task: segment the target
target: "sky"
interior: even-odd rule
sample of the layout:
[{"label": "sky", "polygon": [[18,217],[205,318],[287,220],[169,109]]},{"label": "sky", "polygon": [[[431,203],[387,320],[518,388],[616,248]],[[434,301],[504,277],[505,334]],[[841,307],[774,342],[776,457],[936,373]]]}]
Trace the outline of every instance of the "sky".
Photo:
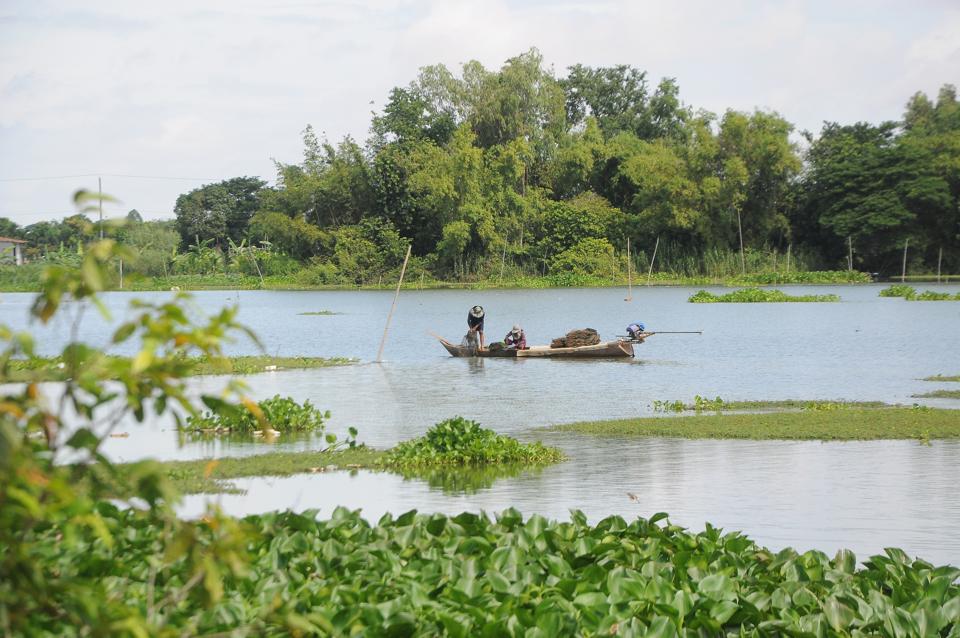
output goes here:
[{"label": "sky", "polygon": [[274,181],[274,160],[293,164],[302,158],[301,130],[309,123],[335,143],[347,134],[362,142],[368,135],[371,112],[381,110],[391,88],[408,84],[423,66],[442,62],[455,72],[470,59],[497,70],[505,60],[536,46],[559,78],[576,62],[591,66],[632,65],[647,72],[652,86],[663,77],[676,77],[684,104],[722,114],[726,110],[775,110],[801,130],[819,131],[824,120],[845,123],[899,119],[910,96],[921,90],[933,98],[944,83],[960,84],[960,2],[944,0],[677,1],[609,0],[336,0],[330,1],[168,0],[164,2],[0,0],[0,215],[23,225],[73,214],[72,193],[79,188],[96,189],[99,174],[105,191],[121,201],[104,207],[108,218],[135,208],[147,219],[171,218],[176,196],[206,183],[247,175]]}]

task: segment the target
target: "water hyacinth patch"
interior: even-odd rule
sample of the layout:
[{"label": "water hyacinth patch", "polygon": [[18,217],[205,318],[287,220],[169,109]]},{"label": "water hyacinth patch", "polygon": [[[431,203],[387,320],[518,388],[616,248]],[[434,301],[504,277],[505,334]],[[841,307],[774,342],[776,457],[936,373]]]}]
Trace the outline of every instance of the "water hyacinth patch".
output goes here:
[{"label": "water hyacinth patch", "polygon": [[[960,568],[937,567],[892,548],[865,561],[860,568],[853,553],[841,549],[832,559],[820,551],[767,550],[739,532],[726,533],[709,525],[697,534],[669,523],[664,513],[628,521],[616,515],[591,525],[581,512],[573,512],[569,521],[557,522],[507,509],[494,519],[484,514],[387,514],[374,525],[346,509],[336,509],[327,520],[317,520],[316,512],[263,514],[232,522],[245,541],[228,549],[244,569],[212,568],[198,579],[186,560],[157,561],[152,554],[163,527],[154,525],[148,514],[104,504],[99,508],[113,534],[111,543],[96,542],[92,529],[63,547],[55,529],[38,530],[37,549],[40,554],[70,552],[61,563],[94,599],[137,610],[150,620],[150,626],[194,635],[238,631],[238,635],[505,636],[790,636],[954,636],[960,621]],[[60,636],[72,628],[49,610],[37,609],[20,627]],[[218,525],[197,522],[198,539],[217,548]],[[196,585],[171,606],[167,594],[181,590],[188,581]]]},{"label": "water hyacinth patch", "polygon": [[[302,404],[291,398],[276,396],[255,403],[248,402],[241,406],[231,405],[209,397],[204,397],[204,402],[210,409],[197,416],[189,416],[183,427],[184,432],[195,434],[214,434],[233,433],[246,434],[269,433],[304,432],[322,433],[325,428],[324,421],[330,417],[330,413],[321,411],[306,400]],[[348,438],[343,442],[351,447],[356,445],[357,429],[350,427]],[[337,437],[331,433],[326,433],[326,441],[331,444],[336,443]]]},{"label": "water hyacinth patch", "polygon": [[499,435],[492,430],[483,428],[476,422],[456,416],[436,424],[429,429],[423,437],[400,443],[386,457],[385,464],[400,467],[437,466],[457,466],[491,464],[512,464],[537,465],[553,463],[563,460],[563,455],[559,450],[545,446],[540,442],[525,444],[510,437]]},{"label": "water hyacinth patch", "polygon": [[939,292],[927,290],[919,293],[914,287],[902,284],[896,284],[884,289],[880,291],[879,296],[884,297],[900,297],[909,301],[955,301],[960,300],[960,293],[953,294],[948,292]]},{"label": "water hyacinth patch", "polygon": [[745,288],[718,296],[705,290],[701,290],[694,294],[687,301],[691,303],[747,303],[790,302],[840,302],[840,297],[834,294],[818,295],[803,295],[797,296],[789,295],[779,290],[772,290],[757,288]]}]

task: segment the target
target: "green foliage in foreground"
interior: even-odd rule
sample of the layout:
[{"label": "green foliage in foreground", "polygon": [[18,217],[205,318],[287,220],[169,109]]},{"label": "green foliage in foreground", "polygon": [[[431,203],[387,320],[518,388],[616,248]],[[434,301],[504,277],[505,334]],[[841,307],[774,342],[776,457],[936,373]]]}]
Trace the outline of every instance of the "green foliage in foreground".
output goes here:
[{"label": "green foliage in foreground", "polygon": [[[329,367],[356,363],[355,359],[336,357],[332,358],[310,357],[281,357],[262,355],[251,356],[189,357],[180,358],[186,364],[182,370],[183,376],[226,375],[247,375],[287,369],[301,369]],[[62,381],[72,377],[76,372],[75,359],[58,356],[54,357],[33,357],[26,359],[13,359],[9,361],[5,376],[0,376],[0,381],[11,382],[23,382]],[[83,364],[91,371],[100,371],[107,376],[112,363],[126,359],[123,357],[90,352]]]},{"label": "green foliage in foreground", "polygon": [[544,446],[540,442],[525,444],[510,437],[499,435],[492,430],[483,428],[475,422],[458,416],[441,422],[431,427],[423,437],[400,443],[384,459],[385,465],[399,467],[436,466],[458,466],[492,464],[520,464],[533,465],[553,463],[564,459],[560,450]]},{"label": "green foliage in foreground", "polygon": [[792,296],[781,291],[757,288],[747,288],[720,295],[715,295],[705,290],[700,290],[687,300],[692,303],[739,303],[762,302],[836,302],[841,299],[836,294],[818,295],[808,295]]},{"label": "green foliage in foreground", "polygon": [[[191,525],[200,547],[211,548],[200,572],[191,571],[191,560],[157,561],[165,530],[147,514],[102,503],[97,509],[106,529],[101,537],[89,530],[66,539],[56,526],[34,532],[37,556],[56,557],[57,570],[103,606],[105,626],[112,616],[139,618],[137,624],[114,624],[112,633],[131,633],[133,626],[176,628],[178,634],[196,635],[232,631],[237,635],[508,636],[614,635],[625,636],[859,635],[898,636],[945,635],[960,622],[960,568],[934,566],[893,549],[867,559],[859,570],[853,553],[841,550],[833,559],[818,551],[773,553],[740,534],[709,527],[696,534],[668,523],[664,514],[628,521],[615,515],[591,526],[581,512],[573,512],[570,522],[556,522],[507,510],[495,518],[467,513],[452,517],[411,512],[395,517],[388,514],[373,525],[346,509],[335,510],[329,520],[315,520],[316,512],[264,514],[235,521],[204,520]],[[31,604],[30,614],[16,619],[18,629],[29,635],[68,635],[76,629],[69,616]]]},{"label": "green foliage in foreground", "polygon": [[960,411],[917,407],[860,408],[854,407],[846,409],[817,409],[798,412],[770,412],[735,414],[716,414],[676,417],[650,417],[605,421],[583,422],[554,426],[550,429],[600,435],[695,438],[811,440],[932,439],[960,438]]},{"label": "green foliage in foreground", "polygon": [[919,293],[914,287],[903,284],[894,284],[880,291],[879,296],[884,297],[900,297],[910,301],[951,301],[960,300],[960,293],[953,294],[946,292],[939,292],[927,290]]}]

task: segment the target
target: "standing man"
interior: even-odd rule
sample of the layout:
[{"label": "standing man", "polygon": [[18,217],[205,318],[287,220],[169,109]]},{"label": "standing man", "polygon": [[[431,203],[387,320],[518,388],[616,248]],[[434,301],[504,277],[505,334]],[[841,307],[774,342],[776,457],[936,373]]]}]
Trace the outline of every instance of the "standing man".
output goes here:
[{"label": "standing man", "polygon": [[484,311],[481,306],[475,305],[468,313],[468,335],[479,335],[479,349],[484,350]]}]

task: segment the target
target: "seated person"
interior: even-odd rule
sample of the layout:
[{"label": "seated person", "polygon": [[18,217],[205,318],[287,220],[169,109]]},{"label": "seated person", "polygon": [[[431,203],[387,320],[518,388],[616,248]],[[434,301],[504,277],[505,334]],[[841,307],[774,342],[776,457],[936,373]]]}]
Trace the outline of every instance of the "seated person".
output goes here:
[{"label": "seated person", "polygon": [[507,349],[522,350],[527,349],[525,334],[519,325],[514,325],[511,331],[506,336],[504,339],[504,343]]},{"label": "seated person", "polygon": [[643,341],[647,335],[645,332],[645,327],[643,323],[639,322],[636,322],[629,325],[626,329],[627,333],[631,340],[636,341]]},{"label": "seated person", "polygon": [[481,350],[484,348],[484,320],[485,314],[482,306],[476,305],[469,310],[468,315],[468,328],[467,339],[474,342],[479,335],[479,346]]}]

